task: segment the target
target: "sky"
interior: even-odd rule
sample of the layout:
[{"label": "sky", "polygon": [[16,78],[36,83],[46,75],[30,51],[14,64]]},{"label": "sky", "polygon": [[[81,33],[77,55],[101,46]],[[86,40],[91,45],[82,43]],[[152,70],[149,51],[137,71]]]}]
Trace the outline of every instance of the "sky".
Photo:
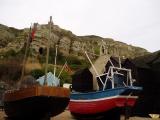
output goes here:
[{"label": "sky", "polygon": [[146,49],[151,52],[156,52],[154,51],[160,50],[160,0],[0,0],[0,23],[11,27],[15,27],[20,29],[28,27],[32,24],[31,23],[37,22],[41,24],[46,24],[49,20],[49,16],[52,16],[54,24],[58,25],[62,28],[72,31],[75,35],[97,35],[106,38],[113,38],[114,40],[124,42],[128,44],[137,46],[142,47]]}]

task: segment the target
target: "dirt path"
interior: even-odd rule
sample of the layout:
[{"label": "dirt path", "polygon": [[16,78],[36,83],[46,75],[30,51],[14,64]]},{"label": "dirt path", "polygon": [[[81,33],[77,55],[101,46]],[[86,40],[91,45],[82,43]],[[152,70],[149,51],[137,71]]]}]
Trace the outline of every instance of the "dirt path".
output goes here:
[{"label": "dirt path", "polygon": [[[51,118],[51,120],[77,120],[73,118],[68,110],[67,110],[65,111],[59,115]],[[160,118],[155,119],[147,118],[136,117],[132,117],[128,120],[160,120]],[[0,111],[0,120],[5,120],[6,115],[5,115],[4,111]],[[122,115],[121,120],[125,120],[123,116]]]}]

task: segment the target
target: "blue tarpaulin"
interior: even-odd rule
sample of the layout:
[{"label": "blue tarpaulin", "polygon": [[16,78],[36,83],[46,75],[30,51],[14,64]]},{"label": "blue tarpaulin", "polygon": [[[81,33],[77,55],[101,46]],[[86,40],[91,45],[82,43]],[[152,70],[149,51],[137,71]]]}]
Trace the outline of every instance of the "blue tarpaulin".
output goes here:
[{"label": "blue tarpaulin", "polygon": [[[48,73],[47,74],[47,85],[50,86],[59,86],[60,81],[59,78],[55,77],[57,76],[53,77],[55,76],[50,72]],[[41,77],[36,80],[41,84],[39,85],[42,85],[44,84],[44,81],[45,75]]]}]

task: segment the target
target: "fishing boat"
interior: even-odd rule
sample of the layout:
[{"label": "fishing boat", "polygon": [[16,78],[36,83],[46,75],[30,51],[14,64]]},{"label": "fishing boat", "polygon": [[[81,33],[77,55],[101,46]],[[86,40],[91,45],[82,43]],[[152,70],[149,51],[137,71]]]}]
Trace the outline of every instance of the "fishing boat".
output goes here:
[{"label": "fishing boat", "polygon": [[[15,89],[8,90],[5,92],[4,99],[4,108],[5,112],[8,117],[9,118],[13,118],[22,120],[27,119],[27,120],[31,119],[42,120],[40,119],[49,120],[51,116],[52,117],[57,115],[63,112],[67,106],[69,102],[70,91],[69,89],[58,86],[54,86],[48,85],[47,77],[48,79],[47,72],[48,61],[49,51],[49,43],[48,43],[47,48],[47,52],[45,70],[44,83],[42,84],[37,84],[33,82],[26,86],[22,85],[19,85],[19,87]],[[50,16],[50,24],[49,37],[48,41],[50,40],[51,23],[52,19]],[[25,58],[24,56],[23,67],[24,65],[25,66],[26,53],[28,52],[25,52]],[[21,78],[23,78],[24,73],[24,66],[23,69],[22,70],[22,74]],[[23,79],[21,79],[21,83],[23,83]],[[54,71],[54,75],[55,77],[55,73]]]},{"label": "fishing boat", "polygon": [[[77,117],[80,116],[89,116],[100,115],[104,115],[108,112],[111,111],[116,108],[121,108],[127,106],[134,106],[135,103],[137,98],[138,98],[137,93],[138,92],[142,90],[142,88],[140,87],[134,86],[134,80],[132,79],[131,70],[129,69],[123,68],[120,66],[121,67],[110,66],[108,71],[105,73],[99,76],[87,53],[86,54],[88,59],[94,69],[97,74],[97,78],[99,85],[99,90],[95,91],[81,92],[73,91],[71,94],[70,98],[69,109],[71,113],[72,114]],[[74,81],[74,80],[75,79],[71,80]]]}]

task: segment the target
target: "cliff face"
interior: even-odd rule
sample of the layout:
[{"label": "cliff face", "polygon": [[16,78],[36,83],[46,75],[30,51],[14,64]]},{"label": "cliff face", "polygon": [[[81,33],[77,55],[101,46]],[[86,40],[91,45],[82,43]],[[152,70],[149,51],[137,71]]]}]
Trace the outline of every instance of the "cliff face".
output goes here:
[{"label": "cliff face", "polygon": [[[110,38],[104,38],[97,36],[92,35],[88,36],[77,36],[70,31],[62,29],[59,26],[52,24],[51,39],[50,43],[49,43],[51,47],[53,47],[57,44],[59,46],[59,50],[65,55],[71,54],[75,56],[79,56],[79,57],[83,56],[85,50],[86,51],[99,55],[102,54],[109,54],[113,56],[130,57],[132,58],[146,54],[147,52],[145,49],[128,45],[125,43],[119,42],[114,40]],[[20,30],[2,25],[0,25],[0,55],[3,53],[7,52],[8,50],[13,49],[14,51],[18,51],[21,50],[28,35],[29,29],[30,28],[27,28]],[[38,52],[40,47],[41,47],[45,48],[48,37],[49,29],[48,30],[48,25],[40,25],[38,24],[36,33],[34,41],[32,42],[32,46],[31,46],[35,52]]]},{"label": "cliff face", "polygon": [[6,52],[7,51],[11,49],[14,49],[15,51],[19,51],[19,49],[23,47],[25,34],[24,35],[24,30],[19,30],[15,28],[4,26],[6,25],[1,25],[0,23],[0,53]]}]

